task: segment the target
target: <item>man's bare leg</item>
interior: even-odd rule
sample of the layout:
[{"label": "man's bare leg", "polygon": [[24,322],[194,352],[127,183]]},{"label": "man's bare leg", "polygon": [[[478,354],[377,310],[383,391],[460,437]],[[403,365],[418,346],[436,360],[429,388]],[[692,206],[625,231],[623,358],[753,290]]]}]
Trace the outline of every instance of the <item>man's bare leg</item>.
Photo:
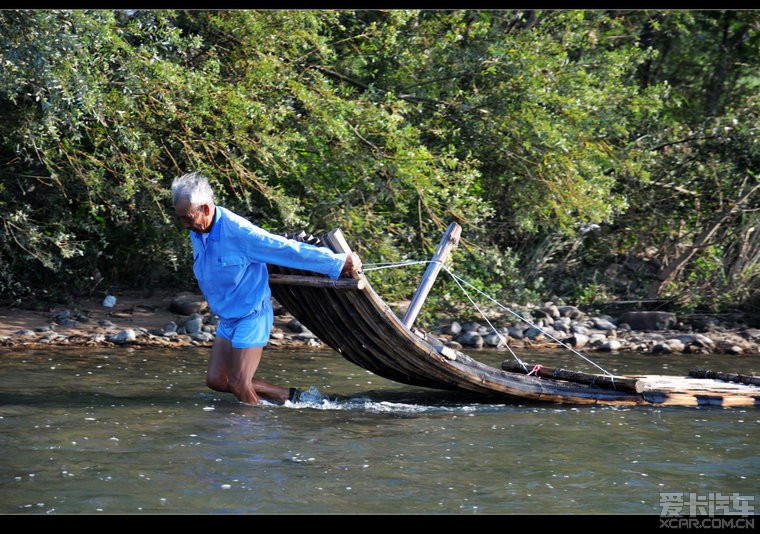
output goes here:
[{"label": "man's bare leg", "polygon": [[259,396],[276,403],[281,404],[288,400],[289,389],[253,378],[260,363],[264,347],[234,348],[229,340],[217,336],[213,344],[207,372],[207,384],[212,390],[232,393],[242,402],[250,404],[259,404]]}]

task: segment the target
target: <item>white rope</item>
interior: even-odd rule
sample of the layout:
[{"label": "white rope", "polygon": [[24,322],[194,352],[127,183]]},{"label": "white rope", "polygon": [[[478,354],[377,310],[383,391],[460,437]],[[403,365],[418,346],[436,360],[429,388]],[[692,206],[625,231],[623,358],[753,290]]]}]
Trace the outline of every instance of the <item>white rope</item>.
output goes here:
[{"label": "white rope", "polygon": [[[377,270],[413,265],[422,264],[427,264],[432,262],[430,260],[426,261],[410,261],[398,262],[376,263],[362,263],[362,271],[367,272]],[[367,265],[378,265],[379,267],[370,268],[366,268]]]},{"label": "white rope", "polygon": [[[605,370],[600,366],[587,357],[576,350],[550,334],[539,326],[535,324],[523,317],[518,313],[508,308],[480,290],[467,282],[463,280],[461,281],[486,298],[490,300],[503,309],[512,314],[527,324],[537,329],[543,334],[555,342],[596,367],[609,376],[614,376]],[[458,284],[461,279],[452,273],[449,269],[444,267],[444,268]],[[468,294],[465,292],[468,298],[472,301]]]},{"label": "white rope", "polygon": [[[589,358],[563,342],[550,334],[539,326],[533,323],[515,311],[503,305],[471,284],[462,279],[456,275],[449,269],[442,265],[442,267],[452,278],[467,298],[478,311],[492,330],[499,338],[515,359],[523,368],[527,372],[528,370],[525,364],[513,351],[506,340],[490,321],[485,314],[464,288],[462,284],[466,285],[504,310],[510,313],[530,326],[537,329],[544,335],[600,370],[614,379],[614,376]],[[411,261],[363,264],[363,270],[366,272],[388,268],[403,267],[413,265],[433,263],[431,259],[427,261]],[[366,268],[367,265],[377,265],[378,267],[370,268]]]},{"label": "white rope", "polygon": [[444,270],[451,275],[454,280],[465,295],[475,307],[493,331],[504,344],[504,345],[509,351],[515,359],[523,368],[527,372],[528,370],[525,364],[512,350],[507,341],[494,326],[487,317],[461,285],[458,277],[454,276],[449,269],[444,266]]}]

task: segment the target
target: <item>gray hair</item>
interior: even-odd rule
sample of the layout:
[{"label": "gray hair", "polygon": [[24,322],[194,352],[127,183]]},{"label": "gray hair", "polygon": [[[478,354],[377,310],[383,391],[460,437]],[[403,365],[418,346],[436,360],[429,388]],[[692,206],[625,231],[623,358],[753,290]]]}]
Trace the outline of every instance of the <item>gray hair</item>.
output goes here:
[{"label": "gray hair", "polygon": [[207,203],[213,203],[214,199],[214,195],[207,178],[198,171],[194,171],[174,179],[171,187],[172,191],[173,204],[176,205],[182,201],[188,200],[193,208],[197,209],[200,206]]}]

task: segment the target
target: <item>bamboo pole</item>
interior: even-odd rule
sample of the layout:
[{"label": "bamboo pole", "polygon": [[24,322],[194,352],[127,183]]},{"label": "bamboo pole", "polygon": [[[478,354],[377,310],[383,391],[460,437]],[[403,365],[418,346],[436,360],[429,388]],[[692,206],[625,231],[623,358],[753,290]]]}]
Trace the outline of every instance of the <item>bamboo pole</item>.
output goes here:
[{"label": "bamboo pole", "polygon": [[327,233],[322,239],[334,252],[343,253],[351,253],[351,249],[341,230],[338,228]]},{"label": "bamboo pole", "polygon": [[418,315],[423,303],[429,292],[442,266],[444,261],[454,247],[458,244],[461,232],[461,227],[456,223],[451,223],[438,247],[431,262],[428,266],[421,283],[416,292],[408,308],[404,317],[403,322],[407,328],[411,328],[411,326]]},{"label": "bamboo pole", "polygon": [[533,371],[526,371],[519,363],[506,360],[502,363],[502,369],[509,372],[526,374],[533,372],[536,376],[563,380],[597,386],[603,389],[611,389],[637,393],[641,393],[637,389],[638,380],[634,378],[592,374],[585,373],[560,369],[547,368],[542,366],[537,366],[527,365],[527,367]]},{"label": "bamboo pole", "polygon": [[269,284],[279,284],[300,286],[321,287],[329,287],[337,289],[356,289],[361,290],[365,288],[365,283],[363,279],[341,278],[335,281],[326,276],[293,275],[287,274],[269,274]]},{"label": "bamboo pole", "polygon": [[[335,252],[350,254],[352,253],[352,249],[345,238],[341,230],[338,228],[329,232],[322,237],[322,241],[331,249]],[[363,280],[363,275],[359,272],[350,272],[350,278]],[[363,283],[359,289],[363,289]]]},{"label": "bamboo pole", "polygon": [[747,375],[736,373],[729,373],[700,369],[689,371],[689,377],[696,378],[715,379],[730,382],[740,383],[750,385],[760,385],[760,376],[752,375]]}]

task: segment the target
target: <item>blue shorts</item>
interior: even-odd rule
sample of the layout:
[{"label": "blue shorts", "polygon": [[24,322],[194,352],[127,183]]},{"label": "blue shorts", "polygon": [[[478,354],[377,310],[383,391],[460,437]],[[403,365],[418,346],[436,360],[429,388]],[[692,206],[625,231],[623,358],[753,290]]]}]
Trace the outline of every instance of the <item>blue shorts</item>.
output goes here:
[{"label": "blue shorts", "polygon": [[245,317],[237,319],[220,319],[215,335],[231,341],[233,348],[247,348],[260,346],[264,346],[268,343],[274,320],[273,312],[270,300],[266,299],[261,309],[257,312]]}]

